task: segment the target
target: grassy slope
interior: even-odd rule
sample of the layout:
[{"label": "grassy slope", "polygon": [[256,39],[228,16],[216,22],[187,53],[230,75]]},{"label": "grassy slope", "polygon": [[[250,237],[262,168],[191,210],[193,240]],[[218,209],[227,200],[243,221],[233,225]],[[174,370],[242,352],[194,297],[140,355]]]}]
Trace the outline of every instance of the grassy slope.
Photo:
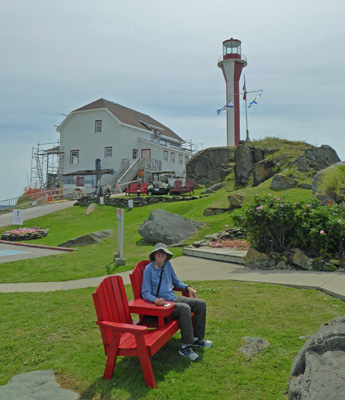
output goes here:
[{"label": "grassy slope", "polygon": [[[38,243],[46,245],[56,246],[65,241],[92,232],[104,229],[113,229],[113,236],[96,244],[78,248],[77,251],[63,254],[0,264],[1,283],[44,281],[64,281],[104,275],[130,269],[141,259],[146,259],[153,245],[144,242],[138,232],[138,228],[142,222],[148,218],[152,209],[163,208],[170,212],[176,213],[188,218],[206,223],[205,227],[185,242],[190,243],[194,240],[203,238],[207,234],[223,230],[228,226],[232,226],[232,215],[234,211],[230,211],[223,214],[207,217],[203,216],[203,210],[208,207],[228,208],[229,204],[227,197],[227,186],[218,192],[198,200],[169,203],[160,203],[155,205],[125,210],[124,255],[126,259],[126,266],[114,267],[113,255],[117,250],[116,208],[107,206],[97,206],[96,211],[88,216],[84,215],[85,208],[77,206],[28,221],[24,226],[29,227],[39,226],[49,229],[49,234],[43,239],[30,241],[30,243]],[[268,181],[256,188],[249,188],[236,191],[247,199],[256,193],[270,193]],[[294,189],[284,192],[276,192],[280,196],[285,196],[298,200],[311,197],[311,192],[300,189]],[[173,252],[175,256],[182,255],[182,250],[174,247]],[[0,229],[0,233],[14,227],[10,226]]]}]

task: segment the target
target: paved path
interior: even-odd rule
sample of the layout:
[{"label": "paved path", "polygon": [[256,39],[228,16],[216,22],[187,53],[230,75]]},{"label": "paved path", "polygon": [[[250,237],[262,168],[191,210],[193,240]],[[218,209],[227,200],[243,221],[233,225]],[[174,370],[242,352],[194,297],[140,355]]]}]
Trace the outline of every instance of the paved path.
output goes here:
[{"label": "paved path", "polygon": [[[75,201],[62,201],[60,202],[47,204],[47,205],[31,207],[23,210],[23,220],[24,222],[33,218],[35,218],[57,211],[70,207],[74,205]],[[0,215],[0,227],[8,226],[13,224],[13,212],[9,212]]]}]

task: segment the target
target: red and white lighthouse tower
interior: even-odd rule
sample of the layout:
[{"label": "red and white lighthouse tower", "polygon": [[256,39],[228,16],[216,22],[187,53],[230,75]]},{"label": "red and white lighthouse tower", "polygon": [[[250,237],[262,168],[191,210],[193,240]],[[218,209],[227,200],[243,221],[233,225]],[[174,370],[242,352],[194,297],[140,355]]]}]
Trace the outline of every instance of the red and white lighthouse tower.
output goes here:
[{"label": "red and white lighthouse tower", "polygon": [[227,146],[234,146],[239,144],[240,136],[240,123],[239,82],[242,70],[247,64],[247,60],[245,56],[241,54],[241,42],[240,40],[232,38],[223,42],[223,55],[218,58],[218,67],[221,68],[226,82],[226,105],[230,100],[234,107],[232,108],[227,108]]}]

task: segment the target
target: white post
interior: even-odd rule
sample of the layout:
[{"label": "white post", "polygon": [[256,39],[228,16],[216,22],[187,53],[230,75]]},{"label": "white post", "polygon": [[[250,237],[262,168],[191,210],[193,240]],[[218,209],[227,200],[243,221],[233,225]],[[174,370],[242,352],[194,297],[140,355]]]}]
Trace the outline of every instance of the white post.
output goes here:
[{"label": "white post", "polygon": [[124,210],[119,208],[116,209],[117,219],[117,235],[118,251],[119,252],[114,254],[114,259],[116,267],[117,266],[126,264],[126,260],[123,256],[123,246],[124,226]]}]

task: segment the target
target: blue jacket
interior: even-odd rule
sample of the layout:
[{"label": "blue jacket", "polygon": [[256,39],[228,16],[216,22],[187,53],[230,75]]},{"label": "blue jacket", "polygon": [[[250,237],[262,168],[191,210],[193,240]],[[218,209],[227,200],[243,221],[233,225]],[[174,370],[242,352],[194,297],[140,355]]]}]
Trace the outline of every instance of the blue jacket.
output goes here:
[{"label": "blue jacket", "polygon": [[146,267],[143,274],[142,288],[141,292],[142,298],[146,300],[154,303],[157,298],[161,298],[168,301],[175,301],[177,296],[175,294],[172,289],[174,287],[181,289],[186,289],[188,285],[180,281],[177,277],[170,262],[171,261],[166,260],[163,266],[162,278],[161,283],[160,289],[157,297],[156,298],[156,294],[160,278],[161,268],[154,268],[154,262],[149,263]]}]

